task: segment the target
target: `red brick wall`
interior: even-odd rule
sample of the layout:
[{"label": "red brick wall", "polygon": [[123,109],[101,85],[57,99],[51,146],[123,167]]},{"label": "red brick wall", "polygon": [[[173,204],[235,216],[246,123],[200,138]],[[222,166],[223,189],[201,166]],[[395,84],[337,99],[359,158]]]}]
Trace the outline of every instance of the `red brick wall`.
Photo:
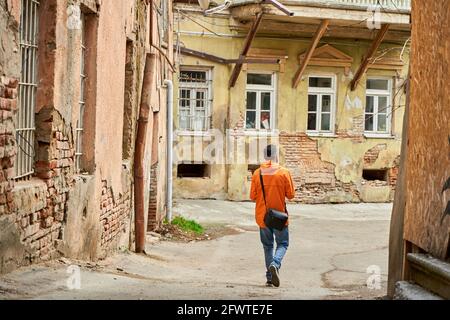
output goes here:
[{"label": "red brick wall", "polygon": [[148,230],[154,230],[158,228],[160,222],[157,216],[157,194],[158,176],[159,172],[158,167],[158,163],[152,164],[151,171],[150,194],[149,202],[148,217]]},{"label": "red brick wall", "polygon": [[14,209],[14,205],[12,195],[12,190],[14,186],[14,182],[12,179],[14,176],[14,161],[16,153],[16,146],[14,134],[14,127],[13,120],[17,107],[17,92],[18,80],[2,76],[0,80],[0,215],[12,212]]},{"label": "red brick wall", "polygon": [[126,223],[129,223],[130,213],[130,192],[127,190],[124,194],[120,194],[115,198],[111,187],[108,187],[108,183],[105,179],[102,183],[102,193],[100,206],[101,212],[100,220],[102,225],[101,246],[105,248],[109,248],[118,240],[120,233],[126,231]]}]

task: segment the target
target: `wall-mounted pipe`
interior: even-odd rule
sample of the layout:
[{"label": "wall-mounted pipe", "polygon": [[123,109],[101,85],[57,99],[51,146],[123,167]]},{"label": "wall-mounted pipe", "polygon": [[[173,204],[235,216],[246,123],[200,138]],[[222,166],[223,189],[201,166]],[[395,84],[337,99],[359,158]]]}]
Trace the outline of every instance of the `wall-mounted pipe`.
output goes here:
[{"label": "wall-mounted pipe", "polygon": [[173,82],[169,79],[164,80],[164,85],[167,89],[167,139],[166,174],[167,178],[166,191],[166,219],[170,222],[172,219],[172,192],[173,178],[172,174],[173,156]]},{"label": "wall-mounted pipe", "polygon": [[135,144],[134,169],[134,180],[135,184],[134,188],[135,206],[135,250],[138,254],[144,252],[145,248],[145,228],[144,183],[144,159],[148,121],[150,112],[150,101],[151,91],[154,86],[153,80],[154,76],[155,54],[146,54],[143,83],[141,94],[141,98],[138,123]]}]

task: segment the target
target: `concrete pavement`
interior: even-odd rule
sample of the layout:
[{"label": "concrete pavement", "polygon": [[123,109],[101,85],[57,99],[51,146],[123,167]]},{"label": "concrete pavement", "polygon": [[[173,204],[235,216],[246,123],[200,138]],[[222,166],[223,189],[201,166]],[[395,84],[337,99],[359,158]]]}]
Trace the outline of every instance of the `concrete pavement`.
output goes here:
[{"label": "concrete pavement", "polygon": [[[0,278],[0,298],[7,299],[21,298],[36,299],[369,299],[383,297],[386,291],[389,219],[391,210],[391,204],[300,205],[288,205],[291,217],[290,232],[290,246],[280,273],[282,283],[280,288],[265,288],[264,265],[263,253],[254,219],[252,203],[209,200],[178,200],[174,210],[176,214],[195,219],[203,225],[228,225],[236,230],[235,234],[208,241],[181,243],[163,241],[147,245],[147,256],[126,252],[120,253],[96,264],[81,263],[80,288],[71,290],[66,286],[71,275],[67,273],[70,262],[64,264],[56,262],[21,269]],[[372,290],[367,287],[369,276],[373,285]]]}]

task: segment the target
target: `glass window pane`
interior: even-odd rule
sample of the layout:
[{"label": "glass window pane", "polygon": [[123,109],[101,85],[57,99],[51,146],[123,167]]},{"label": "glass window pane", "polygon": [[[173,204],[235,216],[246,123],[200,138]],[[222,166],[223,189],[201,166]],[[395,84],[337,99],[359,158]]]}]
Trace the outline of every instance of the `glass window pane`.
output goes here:
[{"label": "glass window pane", "polygon": [[261,129],[270,129],[270,112],[262,112],[261,115]]},{"label": "glass window pane", "polygon": [[193,118],[193,129],[196,131],[202,131],[206,129],[205,126],[205,111],[203,110],[196,110],[195,114]]},{"label": "glass window pane", "polygon": [[309,87],[318,88],[332,88],[332,78],[313,77],[310,77],[309,80]]},{"label": "glass window pane", "polygon": [[205,104],[205,92],[203,91],[197,91],[196,94],[196,108],[204,108]]},{"label": "glass window pane", "polygon": [[373,113],[374,111],[374,96],[366,96],[366,113]]},{"label": "glass window pane", "polygon": [[271,86],[272,84],[272,74],[256,74],[250,73],[248,74],[247,75],[247,84],[256,85],[266,85]]},{"label": "glass window pane", "polygon": [[388,100],[386,96],[379,96],[378,99],[378,113],[387,113],[388,101]]},{"label": "glass window pane", "polygon": [[386,132],[387,130],[387,116],[385,115],[379,115],[378,118],[378,131],[381,132]]},{"label": "glass window pane", "polygon": [[185,110],[181,110],[179,114],[179,123],[180,129],[184,130],[188,130],[190,129],[189,122],[189,111]]},{"label": "glass window pane", "polygon": [[184,107],[185,108],[190,106],[190,97],[191,91],[189,90],[181,89],[180,92],[180,107]]},{"label": "glass window pane", "polygon": [[321,130],[326,131],[330,131],[331,127],[331,114],[322,114],[321,117]]},{"label": "glass window pane", "polygon": [[247,109],[257,110],[256,109],[256,92],[247,92],[247,98],[246,105]]},{"label": "glass window pane", "polygon": [[322,98],[322,112],[331,112],[331,96],[329,95],[323,95]]},{"label": "glass window pane", "polygon": [[249,129],[255,129],[256,127],[256,111],[247,111],[246,114],[246,128]]},{"label": "glass window pane", "polygon": [[388,90],[389,88],[389,81],[384,79],[368,79],[366,84],[367,88],[367,89],[376,90]]},{"label": "glass window pane", "polygon": [[316,130],[316,123],[317,115],[314,113],[309,113],[308,116],[308,125],[307,130]]},{"label": "glass window pane", "polygon": [[366,115],[365,118],[365,131],[373,131],[374,127],[374,120],[373,115]]},{"label": "glass window pane", "polygon": [[271,93],[269,92],[262,92],[261,95],[261,109],[264,110],[270,110],[271,106]]},{"label": "glass window pane", "polygon": [[204,71],[193,71],[184,70],[180,71],[180,82],[188,82],[201,83],[205,83],[206,81],[206,72]]},{"label": "glass window pane", "polygon": [[317,100],[318,96],[316,95],[308,95],[308,111],[317,111]]}]

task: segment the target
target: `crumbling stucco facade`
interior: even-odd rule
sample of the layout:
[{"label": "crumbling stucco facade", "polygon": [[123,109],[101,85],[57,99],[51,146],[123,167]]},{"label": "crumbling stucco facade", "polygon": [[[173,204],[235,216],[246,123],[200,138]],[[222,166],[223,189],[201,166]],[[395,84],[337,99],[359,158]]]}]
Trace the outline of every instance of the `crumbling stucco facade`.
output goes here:
[{"label": "crumbling stucco facade", "polygon": [[[0,273],[8,272],[20,266],[64,256],[73,258],[94,260],[102,258],[119,249],[133,249],[134,241],[133,164],[135,139],[145,56],[148,52],[156,56],[151,102],[153,110],[145,146],[145,200],[146,220],[150,226],[157,227],[164,216],[165,204],[165,170],[150,170],[158,164],[164,166],[166,150],[166,89],[162,86],[164,79],[171,79],[172,71],[171,13],[170,2],[163,3],[167,10],[158,10],[163,6],[161,1],[123,0],[39,0],[35,8],[26,13],[19,0],[0,0],[0,74],[1,78],[0,91]],[[24,149],[20,127],[19,113],[25,100],[35,101],[25,117],[34,121],[34,139],[28,139]],[[34,62],[35,96],[24,97],[24,70],[28,70]],[[24,59],[25,46],[33,37],[36,42],[36,57]],[[18,178],[18,166],[27,158],[32,172]],[[29,34],[22,29],[31,22]],[[170,35],[165,37],[161,29]]]},{"label": "crumbling stucco facade", "polygon": [[[278,18],[269,5],[240,6],[232,7],[214,15],[203,15],[198,6],[180,3],[175,6],[175,31],[180,40],[178,45],[180,70],[207,70],[210,75],[210,126],[205,130],[186,130],[181,123],[187,86],[178,78],[175,92],[176,112],[174,117],[177,130],[176,150],[178,162],[174,164],[174,196],[182,198],[219,198],[239,201],[249,200],[250,180],[253,168],[262,162],[249,160],[253,152],[261,153],[262,147],[251,149],[252,140],[264,138],[280,144],[280,163],[291,171],[296,190],[295,202],[307,203],[384,202],[392,201],[398,172],[405,98],[404,83],[408,70],[408,26],[403,32],[405,39],[387,37],[378,50],[376,56],[354,91],[350,89],[352,80],[377,32],[366,29],[353,36],[339,34],[332,25],[318,45],[297,87],[292,88],[292,79],[311,43],[314,32],[318,25],[309,28],[293,23],[284,23],[291,19],[285,16]],[[308,80],[314,77],[328,77],[334,81],[334,107],[331,112],[331,128],[326,132],[308,130],[308,103],[311,93]],[[254,130],[251,123],[249,128],[247,122],[249,110],[248,92],[260,90],[259,86],[249,85],[248,79],[251,74],[274,74],[272,88],[274,97],[271,106],[271,126],[269,130]],[[214,140],[216,131],[220,131],[226,139],[228,131],[235,144],[224,151],[229,155],[240,141],[244,145],[245,161],[238,162],[206,163],[207,170],[195,177],[178,173],[181,163],[203,163],[195,156],[202,153]],[[383,134],[368,132],[365,127],[367,86],[367,79],[388,79],[390,104],[387,128]],[[228,87],[235,63],[241,54],[252,20],[257,12],[263,12],[263,17],[257,34],[251,45],[247,58],[261,60],[245,63],[234,86]],[[290,29],[304,30],[298,34],[311,32],[309,36],[294,35]],[[243,26],[241,21],[247,14],[250,18]],[[280,26],[280,30],[268,30],[273,26]],[[276,62],[262,62],[275,57]],[[405,21],[409,21],[409,15],[404,13]],[[290,2],[289,8],[295,9],[295,5]],[[327,9],[321,8],[324,17]],[[262,90],[272,90],[266,86]]]}]

